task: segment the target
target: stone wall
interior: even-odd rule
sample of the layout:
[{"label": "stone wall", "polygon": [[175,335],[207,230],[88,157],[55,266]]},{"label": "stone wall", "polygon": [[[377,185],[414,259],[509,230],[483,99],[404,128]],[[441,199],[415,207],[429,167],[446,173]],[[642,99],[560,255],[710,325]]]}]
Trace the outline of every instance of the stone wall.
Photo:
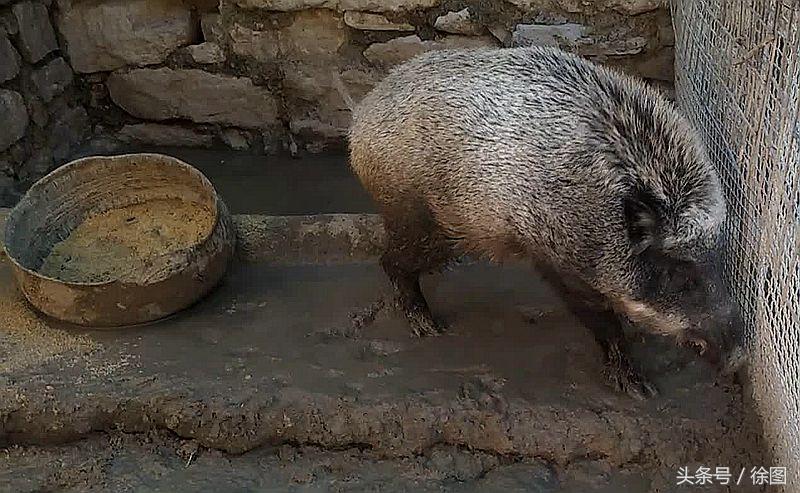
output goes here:
[{"label": "stone wall", "polygon": [[73,71],[64,57],[63,45],[51,21],[55,10],[50,1],[28,1],[0,0],[0,207],[15,203],[25,186],[68,159],[74,145],[83,139],[88,129],[87,113],[78,100]]},{"label": "stone wall", "polygon": [[66,41],[74,69],[85,80],[89,94],[87,98],[97,137],[118,142],[205,146],[224,144],[241,151],[270,152],[282,150],[316,152],[340,145],[351,115],[335,82],[338,78],[355,100],[362,96],[394,65],[424,51],[453,47],[502,46],[537,44],[557,45],[654,80],[672,81],[672,29],[668,15],[657,0],[239,0],[208,1],[168,0],[62,0],[57,26]]},{"label": "stone wall", "polygon": [[[340,147],[351,115],[341,93],[359,99],[394,65],[426,51],[455,47],[555,45],[669,86],[672,82],[673,38],[669,15],[658,0],[215,0],[53,0],[49,19],[46,0],[17,2],[0,1],[6,32],[0,35],[0,102],[7,110],[9,125],[0,131],[0,161],[9,176],[23,180],[37,175],[62,159],[66,145],[79,133],[85,113],[64,101],[80,101],[88,114],[94,144],[105,147],[132,144],[203,146],[223,145],[256,153],[319,151]],[[76,135],[61,136],[66,128]]]}]

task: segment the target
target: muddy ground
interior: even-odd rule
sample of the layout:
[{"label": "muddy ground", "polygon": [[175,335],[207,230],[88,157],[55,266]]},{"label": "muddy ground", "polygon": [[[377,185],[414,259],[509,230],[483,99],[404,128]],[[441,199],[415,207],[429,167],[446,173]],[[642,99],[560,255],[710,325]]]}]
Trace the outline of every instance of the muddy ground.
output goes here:
[{"label": "muddy ground", "polygon": [[[240,257],[221,287],[196,307],[155,325],[111,331],[93,331],[44,320],[29,309],[12,283],[7,259],[0,254],[0,448],[0,492],[162,491],[166,492],[401,491],[588,493],[718,491],[756,491],[752,486],[692,487],[675,485],[679,468],[769,466],[762,456],[757,422],[748,412],[743,389],[732,381],[715,382],[709,370],[689,351],[676,348],[668,341],[637,337],[633,348],[662,395],[643,404],[606,388],[601,377],[600,351],[591,337],[533,271],[521,266],[495,267],[473,264],[423,281],[435,312],[449,322],[450,333],[434,339],[413,339],[404,321],[389,309],[357,331],[352,320],[388,290],[386,280],[372,259],[381,240],[374,216],[237,216]],[[262,159],[239,154],[173,149],[168,152],[204,170],[234,213],[315,214],[322,212],[370,212],[371,205],[338,156],[315,161],[276,160],[265,167]]]},{"label": "muddy ground", "polygon": [[[7,259],[0,261],[0,444],[0,491],[399,491],[666,492],[693,491],[675,484],[679,467],[768,466],[759,449],[758,426],[746,410],[741,388],[732,381],[715,382],[709,369],[690,352],[663,341],[636,336],[635,353],[661,391],[661,396],[641,403],[607,389],[601,377],[600,351],[586,330],[575,321],[536,273],[521,266],[465,265],[423,283],[436,313],[449,322],[450,332],[438,338],[414,339],[402,319],[390,310],[381,311],[373,322],[355,330],[351,315],[370,305],[388,286],[375,263],[283,266],[237,261],[223,285],[195,308],[154,325],[110,331],[91,331],[42,320],[27,308],[13,284]],[[730,491],[753,491],[752,487],[738,486]],[[729,491],[705,486],[701,491]]]}]

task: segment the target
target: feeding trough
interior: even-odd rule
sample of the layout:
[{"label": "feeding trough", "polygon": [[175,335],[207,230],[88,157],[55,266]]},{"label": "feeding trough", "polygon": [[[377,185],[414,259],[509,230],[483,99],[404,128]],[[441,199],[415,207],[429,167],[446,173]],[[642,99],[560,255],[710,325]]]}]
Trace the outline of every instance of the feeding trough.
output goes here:
[{"label": "feeding trough", "polygon": [[223,277],[233,253],[235,238],[229,212],[209,181],[198,170],[175,158],[157,154],[132,154],[112,157],[89,157],[69,163],[39,180],[12,211],[6,225],[6,249],[16,279],[27,300],[41,312],[57,319],[81,325],[97,327],[116,327],[139,324],[161,319],[189,306],[207,294]]}]

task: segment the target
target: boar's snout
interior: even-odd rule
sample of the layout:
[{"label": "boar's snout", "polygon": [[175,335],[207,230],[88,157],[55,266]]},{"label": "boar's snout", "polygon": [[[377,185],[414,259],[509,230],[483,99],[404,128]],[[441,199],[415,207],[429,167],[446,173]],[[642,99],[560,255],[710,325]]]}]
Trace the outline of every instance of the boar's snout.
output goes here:
[{"label": "boar's snout", "polygon": [[688,329],[682,339],[685,345],[694,346],[703,358],[711,364],[722,374],[729,375],[737,372],[746,363],[746,355],[744,343],[744,323],[740,311],[732,304],[726,304],[704,320],[701,327],[696,329]]}]

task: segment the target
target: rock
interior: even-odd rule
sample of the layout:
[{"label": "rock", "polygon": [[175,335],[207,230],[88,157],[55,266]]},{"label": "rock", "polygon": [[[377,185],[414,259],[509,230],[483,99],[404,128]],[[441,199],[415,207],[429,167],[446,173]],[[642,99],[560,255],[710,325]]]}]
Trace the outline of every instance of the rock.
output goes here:
[{"label": "rock", "polygon": [[344,20],[345,24],[353,28],[362,30],[383,31],[415,31],[415,27],[407,23],[395,23],[390,21],[383,15],[366,12],[352,11],[346,11],[344,14]]},{"label": "rock", "polygon": [[561,25],[555,25],[521,24],[517,25],[512,34],[512,38],[511,42],[512,46],[570,46],[574,44],[581,38],[585,36],[587,28],[580,24],[569,23]]},{"label": "rock", "polygon": [[307,9],[334,9],[338,7],[338,0],[234,0],[234,3],[241,8],[250,9],[263,9],[273,11],[299,11]]},{"label": "rock", "polygon": [[390,67],[411,59],[429,50],[427,43],[432,43],[423,41],[416,35],[395,38],[385,43],[375,43],[366,48],[363,54],[365,58],[373,64],[386,67]]},{"label": "rock", "polygon": [[0,29],[0,83],[2,83],[13,79],[18,75],[20,68],[20,63],[19,56],[6,35]]},{"label": "rock", "polygon": [[[10,176],[1,172],[0,173],[0,208],[13,207],[20,199],[22,194],[18,191],[16,181]],[[2,250],[1,246],[0,250]]]},{"label": "rock", "polygon": [[287,26],[278,29],[264,30],[253,30],[235,23],[230,32],[232,42],[231,49],[238,55],[252,58],[262,63],[275,62],[278,58],[285,60],[325,64],[336,59],[338,50],[346,41],[343,20],[329,11],[321,10],[308,12],[299,12],[294,15],[293,22]]},{"label": "rock", "polygon": [[221,63],[226,60],[225,54],[219,45],[213,42],[205,42],[198,45],[194,45],[187,47],[187,50],[194,61],[200,64],[210,64]]},{"label": "rock", "polygon": [[51,119],[52,123],[49,129],[48,144],[47,148],[52,150],[52,154],[57,164],[60,164],[71,155],[72,147],[81,142],[88,133],[89,125],[88,115],[84,109],[80,106],[64,106],[56,111]]},{"label": "rock", "polygon": [[433,42],[432,46],[432,50],[447,49],[474,49],[498,46],[497,40],[492,36],[470,36],[452,35]]},{"label": "rock", "polygon": [[323,141],[334,141],[344,138],[349,124],[349,116],[344,116],[344,121],[339,124],[330,123],[314,117],[293,119],[290,122],[290,131],[297,136],[310,139],[319,139]]},{"label": "rock", "polygon": [[287,66],[290,69],[285,71],[283,83],[283,89],[287,98],[294,99],[300,99],[309,102],[318,102],[323,107],[323,103],[319,100],[327,95],[334,96],[337,103],[337,108],[345,108],[344,102],[338,93],[332,79],[334,68],[320,67],[309,65],[300,65],[295,64]]},{"label": "rock", "polygon": [[494,24],[487,27],[488,31],[499,41],[502,46],[509,46],[511,42],[511,33],[504,25],[500,24]]},{"label": "rock", "polygon": [[379,81],[381,77],[376,71],[365,68],[344,70],[340,75],[343,84],[348,93],[355,103],[359,102],[366,96],[368,92],[372,90]]},{"label": "rock", "polygon": [[579,13],[583,11],[586,7],[591,5],[591,2],[584,0],[556,0],[557,5],[563,10],[570,13]]},{"label": "rock", "polygon": [[122,149],[123,144],[113,137],[106,135],[95,135],[85,144],[84,148],[88,154],[110,154],[117,153]]},{"label": "rock", "polygon": [[454,34],[473,35],[482,35],[485,31],[484,27],[478,24],[472,20],[469,10],[466,8],[457,12],[450,12],[437,18],[434,24],[435,29],[445,32]]},{"label": "rock", "polygon": [[220,6],[220,0],[190,0],[185,3],[191,6],[199,13],[214,13],[219,12]]},{"label": "rock", "polygon": [[14,36],[18,34],[19,30],[19,26],[15,16],[14,16],[13,12],[9,11],[4,12],[0,11],[0,29],[4,30],[8,36]]},{"label": "rock", "polygon": [[325,67],[306,66],[296,66],[293,70],[286,72],[283,88],[288,105],[290,124],[290,130],[293,134],[305,137],[339,138],[345,135],[346,130],[350,123],[350,116],[349,109],[344,101],[333,80],[333,69]]},{"label": "rock", "polygon": [[59,20],[59,28],[66,39],[73,68],[78,72],[85,73],[114,70],[128,65],[141,66],[162,63],[175,48],[190,44],[195,37],[196,29],[190,9],[180,0],[110,0],[101,2],[87,2],[77,3],[62,13]]},{"label": "rock", "polygon": [[340,8],[344,10],[355,10],[373,12],[391,12],[410,11],[426,9],[434,7],[439,3],[439,0],[340,0]]},{"label": "rock", "polygon": [[424,41],[415,35],[391,39],[385,43],[375,43],[369,46],[363,53],[366,59],[376,66],[390,67],[406,61],[428,51],[444,49],[471,49],[492,46],[497,46],[497,41],[492,36],[482,36],[478,37],[453,35],[434,41],[428,40]]},{"label": "rock", "polygon": [[107,85],[112,100],[133,116],[153,120],[164,120],[176,118],[183,118],[202,123],[217,123],[248,128],[263,128],[277,123],[278,108],[274,97],[267,88],[256,86],[250,78],[213,74],[198,70],[161,69],[137,69],[127,73],[115,73],[108,78]]},{"label": "rock", "polygon": [[366,69],[353,69],[341,71],[335,68],[320,66],[303,65],[301,66],[293,66],[291,70],[287,70],[284,81],[284,91],[290,100],[300,100],[311,103],[318,103],[318,107],[328,107],[337,110],[345,110],[349,109],[342,96],[340,87],[333,79],[334,73],[339,78],[344,90],[356,104],[372,89],[379,79],[379,75],[373,71]]},{"label": "rock", "polygon": [[223,39],[224,30],[221,21],[221,15],[218,13],[208,13],[201,16],[201,29],[205,41],[212,42],[220,44]]},{"label": "rock", "polygon": [[50,115],[47,106],[41,98],[29,95],[26,99],[26,103],[30,120],[35,125],[41,128],[45,128],[48,124],[50,120]]},{"label": "rock", "polygon": [[665,3],[664,0],[615,0],[612,6],[613,9],[625,15],[637,15],[655,10],[661,7]]},{"label": "rock", "polygon": [[263,63],[276,62],[279,52],[278,39],[277,31],[255,31],[235,23],[230,31],[231,45],[231,50],[237,55],[250,58]]},{"label": "rock", "polygon": [[511,4],[515,6],[519,9],[525,12],[535,12],[540,11],[547,8],[552,8],[552,0],[549,1],[545,0],[507,0],[509,4]]},{"label": "rock", "polygon": [[50,23],[47,8],[39,2],[26,1],[12,5],[12,11],[17,22],[19,31],[18,36],[18,47],[26,61],[33,63],[38,62],[48,54],[58,49],[58,45],[53,27]]},{"label": "rock", "polygon": [[17,142],[8,149],[7,153],[13,163],[19,163],[25,160],[28,154],[28,152],[25,147],[24,142]]},{"label": "rock", "polygon": [[0,152],[4,151],[24,136],[28,126],[29,119],[23,98],[19,93],[10,90],[0,89]]},{"label": "rock", "polygon": [[301,60],[319,63],[324,63],[337,57],[338,51],[347,41],[343,20],[330,11],[323,10],[296,13],[292,23],[279,31],[279,47],[282,58],[293,60]]},{"label": "rock", "polygon": [[[321,149],[328,143],[341,142],[351,121],[350,110],[340,92],[342,86],[354,103],[358,103],[374,86],[379,78],[379,74],[369,69],[351,69],[340,72],[332,68],[303,65],[287,71],[284,83],[284,94],[287,99],[291,133],[304,139],[316,141],[311,146]],[[334,81],[334,70],[339,78],[340,84]]]},{"label": "rock", "polygon": [[54,163],[52,154],[46,149],[36,152],[23,164],[18,172],[18,176],[22,182],[31,182],[41,178],[54,168]]},{"label": "rock", "polygon": [[536,15],[534,19],[534,24],[558,25],[562,25],[568,23],[568,19],[562,15],[556,13],[544,11]]},{"label": "rock", "polygon": [[230,128],[222,131],[220,135],[221,139],[232,149],[238,151],[244,151],[250,149],[250,143],[247,134],[237,129]]},{"label": "rock", "polygon": [[609,40],[586,38],[581,39],[578,43],[577,52],[584,56],[616,56],[631,55],[641,53],[647,45],[647,40],[643,37],[638,36],[632,38],[616,40]]},{"label": "rock", "polygon": [[301,11],[313,9],[324,9],[344,11],[361,11],[377,13],[420,10],[433,7],[438,4],[438,0],[233,0],[237,6],[248,9],[262,9],[272,11]]},{"label": "rock", "polygon": [[117,137],[121,142],[161,146],[192,147],[211,147],[213,140],[211,135],[195,131],[195,130],[174,125],[168,125],[152,123],[141,123],[143,124],[126,125],[117,133]]},{"label": "rock", "polygon": [[31,75],[32,82],[38,93],[45,102],[49,102],[56,96],[62,93],[70,84],[73,78],[73,72],[63,58],[57,58],[52,61],[43,67],[34,71]]}]

